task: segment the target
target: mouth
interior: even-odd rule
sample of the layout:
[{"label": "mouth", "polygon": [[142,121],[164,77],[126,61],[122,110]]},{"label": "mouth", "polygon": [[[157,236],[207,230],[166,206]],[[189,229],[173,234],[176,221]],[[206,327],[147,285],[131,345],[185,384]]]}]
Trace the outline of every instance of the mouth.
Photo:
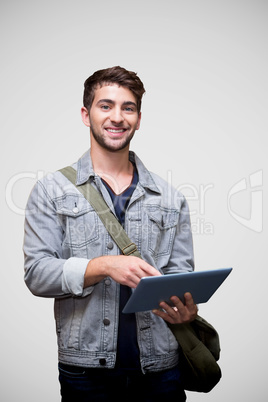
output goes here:
[{"label": "mouth", "polygon": [[114,128],[108,127],[106,128],[105,129],[105,130],[114,136],[120,135],[119,136],[127,131],[127,129],[125,128]]}]

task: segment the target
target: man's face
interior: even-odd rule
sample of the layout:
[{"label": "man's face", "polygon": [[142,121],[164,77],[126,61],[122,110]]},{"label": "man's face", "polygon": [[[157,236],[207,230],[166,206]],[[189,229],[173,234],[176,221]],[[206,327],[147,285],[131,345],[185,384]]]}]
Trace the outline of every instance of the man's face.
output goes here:
[{"label": "man's face", "polygon": [[103,148],[113,152],[121,150],[128,146],[136,130],[138,130],[140,125],[141,113],[138,113],[136,99],[132,92],[128,89],[124,87],[120,87],[115,84],[111,85],[107,85],[96,89],[94,99],[88,115],[87,109],[82,108],[82,118],[84,123],[89,127],[92,136],[91,141],[94,141]]}]

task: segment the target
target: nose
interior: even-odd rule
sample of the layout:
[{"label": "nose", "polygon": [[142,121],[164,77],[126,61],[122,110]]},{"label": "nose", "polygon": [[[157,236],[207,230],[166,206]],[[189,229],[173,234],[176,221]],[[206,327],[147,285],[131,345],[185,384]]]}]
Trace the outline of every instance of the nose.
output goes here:
[{"label": "nose", "polygon": [[122,123],[124,119],[121,108],[114,107],[111,112],[110,118],[112,122],[118,124]]}]

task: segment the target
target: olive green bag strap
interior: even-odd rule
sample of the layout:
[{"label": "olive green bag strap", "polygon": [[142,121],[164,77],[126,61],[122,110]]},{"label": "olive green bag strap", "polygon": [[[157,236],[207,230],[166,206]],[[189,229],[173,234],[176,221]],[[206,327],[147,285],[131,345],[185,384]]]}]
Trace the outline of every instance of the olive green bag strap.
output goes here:
[{"label": "olive green bag strap", "polygon": [[70,166],[58,170],[79,190],[92,206],[99,216],[105,227],[117,245],[124,255],[131,255],[142,258],[135,244],[130,240],[122,226],[117,219],[108,206],[99,192],[88,182],[84,184],[80,185],[76,185],[76,170]]},{"label": "olive green bag strap", "polygon": [[[179,343],[183,352],[184,359],[182,359],[182,368],[184,387],[187,390],[201,392],[209,392],[219,381],[221,377],[221,371],[219,366],[216,361],[219,359],[220,348],[219,341],[219,337],[214,327],[198,315],[193,323],[169,325],[171,330]],[[59,170],[83,195],[91,205],[99,216],[108,232],[124,255],[133,255],[142,258],[135,244],[130,240],[125,231],[108,206],[99,192],[88,182],[82,185],[76,185],[76,170],[69,166]]]}]

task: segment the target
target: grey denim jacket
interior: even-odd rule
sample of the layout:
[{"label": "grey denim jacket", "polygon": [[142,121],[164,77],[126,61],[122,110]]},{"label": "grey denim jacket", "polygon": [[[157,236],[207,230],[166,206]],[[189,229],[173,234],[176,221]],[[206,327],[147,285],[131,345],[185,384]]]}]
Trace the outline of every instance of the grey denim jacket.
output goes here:
[{"label": "grey denim jacket", "polygon": [[[26,208],[24,248],[25,260],[25,281],[31,292],[37,296],[55,298],[54,308],[58,341],[59,361],[66,364],[88,367],[98,367],[113,368],[116,360],[119,308],[119,284],[108,277],[93,286],[84,289],[84,275],[88,262],[93,258],[105,255],[119,255],[119,249],[110,237],[93,208],[77,189],[59,172],[55,172],[38,181],[31,192]],[[130,151],[130,160],[136,164],[139,176],[139,182],[130,200],[125,216],[125,229],[129,237],[137,246],[144,260],[164,274],[169,274],[193,270],[193,246],[188,207],[184,196],[156,175],[149,172],[134,153]],[[178,363],[178,345],[176,339],[164,321],[149,311],[136,314],[137,328],[137,336],[140,352],[140,364],[143,372],[158,371],[173,367]],[[89,150],[73,166],[77,171],[77,185],[82,184],[89,180],[100,191],[109,207],[114,211],[110,197],[99,176],[94,173]]]}]

